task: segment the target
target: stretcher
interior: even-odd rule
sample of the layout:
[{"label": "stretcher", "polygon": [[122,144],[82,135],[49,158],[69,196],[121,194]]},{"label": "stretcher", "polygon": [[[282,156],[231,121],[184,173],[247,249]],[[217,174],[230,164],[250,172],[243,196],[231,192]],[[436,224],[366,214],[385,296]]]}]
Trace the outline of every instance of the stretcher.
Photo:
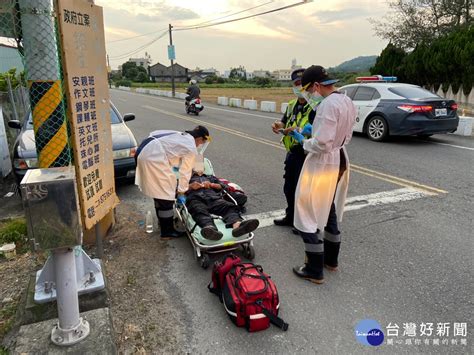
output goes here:
[{"label": "stretcher", "polygon": [[[181,205],[175,204],[175,229],[182,232],[185,232],[193,247],[195,257],[204,270],[211,264],[211,255],[215,254],[224,253],[236,250],[241,249],[245,258],[253,260],[255,256],[255,252],[253,243],[254,233],[252,232],[236,238],[232,236],[232,228],[226,228],[225,224],[221,216],[212,215],[214,222],[219,231],[224,235],[220,240],[215,241],[206,239],[201,235],[201,229],[196,223],[187,209],[185,205]],[[204,160],[204,173],[207,175],[214,175],[214,171],[211,163],[206,157]],[[223,193],[227,194],[230,200],[237,204],[233,198],[223,190]]]}]

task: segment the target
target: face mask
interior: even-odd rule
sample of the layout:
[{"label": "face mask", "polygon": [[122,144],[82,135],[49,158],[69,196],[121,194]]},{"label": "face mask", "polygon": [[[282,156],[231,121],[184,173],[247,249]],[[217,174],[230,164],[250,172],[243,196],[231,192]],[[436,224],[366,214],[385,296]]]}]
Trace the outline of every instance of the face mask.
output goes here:
[{"label": "face mask", "polygon": [[293,93],[299,98],[304,98],[304,94],[301,92],[302,88],[301,86],[295,86],[291,89],[293,89]]}]

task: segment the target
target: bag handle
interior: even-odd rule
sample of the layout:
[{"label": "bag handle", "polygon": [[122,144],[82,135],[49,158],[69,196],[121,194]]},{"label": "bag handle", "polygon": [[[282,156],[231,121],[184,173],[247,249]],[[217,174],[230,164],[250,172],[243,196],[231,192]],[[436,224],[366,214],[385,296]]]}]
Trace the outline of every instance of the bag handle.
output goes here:
[{"label": "bag handle", "polygon": [[276,326],[284,331],[288,331],[289,324],[287,323],[281,318],[277,316],[272,312],[265,308],[262,304],[262,300],[258,300],[254,303],[260,307],[263,314],[270,319],[270,322]]},{"label": "bag handle", "polygon": [[[267,278],[263,273],[263,268],[259,265],[253,265],[248,267],[244,267],[239,270],[239,275],[236,279],[235,283],[237,287],[243,291],[240,286],[239,282],[242,277],[246,276],[250,278],[260,279],[264,281],[265,286],[263,290],[259,291],[250,292],[244,291],[247,295],[257,295],[265,292],[268,290],[269,284]],[[244,272],[247,270],[252,270],[250,269],[255,269],[259,275],[248,274]]]}]

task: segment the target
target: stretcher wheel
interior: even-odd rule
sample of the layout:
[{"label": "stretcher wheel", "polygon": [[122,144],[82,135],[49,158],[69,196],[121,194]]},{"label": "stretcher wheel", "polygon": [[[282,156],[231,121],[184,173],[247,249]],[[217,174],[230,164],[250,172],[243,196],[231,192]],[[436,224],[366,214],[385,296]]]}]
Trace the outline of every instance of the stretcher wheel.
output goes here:
[{"label": "stretcher wheel", "polygon": [[244,256],[249,260],[253,260],[255,257],[255,250],[253,246],[251,245],[247,245],[243,247],[244,249]]},{"label": "stretcher wheel", "polygon": [[207,269],[209,267],[210,263],[210,258],[208,254],[203,254],[199,261],[200,261],[200,264],[203,269]]}]

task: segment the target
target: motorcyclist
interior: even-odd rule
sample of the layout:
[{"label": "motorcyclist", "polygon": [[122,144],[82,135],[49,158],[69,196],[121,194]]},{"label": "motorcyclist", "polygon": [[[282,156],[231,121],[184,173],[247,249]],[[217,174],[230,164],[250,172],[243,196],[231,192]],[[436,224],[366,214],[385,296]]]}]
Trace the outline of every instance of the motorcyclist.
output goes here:
[{"label": "motorcyclist", "polygon": [[188,106],[191,100],[201,97],[200,96],[200,89],[198,85],[196,80],[193,79],[189,81],[190,86],[187,88],[186,93],[188,95],[185,99],[186,106],[187,104]]}]

